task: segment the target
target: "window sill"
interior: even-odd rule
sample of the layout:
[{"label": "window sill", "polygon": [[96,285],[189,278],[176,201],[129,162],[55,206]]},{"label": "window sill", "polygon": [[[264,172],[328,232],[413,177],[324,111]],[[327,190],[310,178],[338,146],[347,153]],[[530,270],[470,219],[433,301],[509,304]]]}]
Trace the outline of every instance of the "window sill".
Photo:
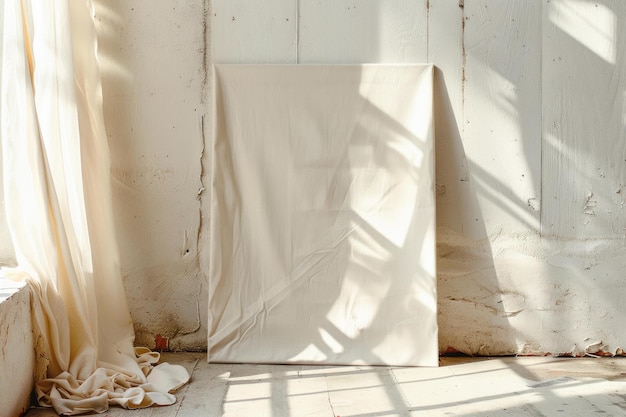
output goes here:
[{"label": "window sill", "polygon": [[18,282],[12,281],[5,278],[0,278],[0,304],[7,300],[27,285],[24,281]]}]

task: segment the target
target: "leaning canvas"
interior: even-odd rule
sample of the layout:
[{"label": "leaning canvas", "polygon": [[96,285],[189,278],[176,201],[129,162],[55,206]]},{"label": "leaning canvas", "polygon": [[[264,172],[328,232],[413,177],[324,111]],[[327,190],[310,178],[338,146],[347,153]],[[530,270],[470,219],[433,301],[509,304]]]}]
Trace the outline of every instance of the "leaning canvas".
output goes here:
[{"label": "leaning canvas", "polygon": [[433,69],[431,65],[215,65],[215,102],[211,198],[208,361],[219,362],[349,364],[436,366],[438,361],[436,306],[433,90]]}]

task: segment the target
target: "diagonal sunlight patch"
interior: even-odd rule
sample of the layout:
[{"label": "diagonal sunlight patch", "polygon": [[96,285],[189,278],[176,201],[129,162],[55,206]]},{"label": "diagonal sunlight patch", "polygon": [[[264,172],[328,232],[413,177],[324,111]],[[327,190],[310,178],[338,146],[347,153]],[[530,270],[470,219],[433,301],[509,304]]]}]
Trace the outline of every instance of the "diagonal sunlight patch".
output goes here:
[{"label": "diagonal sunlight patch", "polygon": [[551,22],[600,58],[609,64],[616,65],[616,39],[617,19],[615,13],[602,3],[576,0],[566,1],[561,1],[548,2],[548,17]]}]

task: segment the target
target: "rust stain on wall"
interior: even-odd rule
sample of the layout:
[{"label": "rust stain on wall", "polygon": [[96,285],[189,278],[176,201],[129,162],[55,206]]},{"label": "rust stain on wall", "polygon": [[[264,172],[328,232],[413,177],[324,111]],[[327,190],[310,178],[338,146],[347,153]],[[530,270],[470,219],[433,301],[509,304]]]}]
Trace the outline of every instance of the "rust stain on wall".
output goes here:
[{"label": "rust stain on wall", "polygon": [[163,337],[162,336],[161,334],[157,334],[155,337],[155,350],[160,351],[167,351],[168,349],[168,339]]}]

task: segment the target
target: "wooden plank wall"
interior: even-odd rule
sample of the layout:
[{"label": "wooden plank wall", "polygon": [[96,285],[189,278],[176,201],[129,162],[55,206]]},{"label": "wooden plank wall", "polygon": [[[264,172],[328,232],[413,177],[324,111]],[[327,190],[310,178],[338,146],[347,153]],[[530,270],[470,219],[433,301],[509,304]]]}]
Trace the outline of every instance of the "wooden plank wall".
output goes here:
[{"label": "wooden plank wall", "polygon": [[[488,293],[497,293],[499,284],[490,241],[501,235],[535,234],[540,230],[542,138],[542,54],[542,2],[483,0],[460,2],[456,0],[365,0],[276,0],[266,4],[227,0],[213,0],[213,63],[381,63],[430,62],[436,65],[435,96],[436,115],[437,217],[441,258],[438,265],[440,281],[439,296],[441,340],[442,345],[459,346],[458,340],[447,337],[469,323],[476,328],[472,337],[480,340],[483,325],[501,330],[488,337],[506,339],[495,351],[516,350],[508,320],[493,321],[488,311],[502,309],[502,298],[491,296],[487,302],[480,287],[489,288]],[[267,42],[273,33],[275,42]],[[459,302],[460,297],[472,302]]]},{"label": "wooden plank wall", "polygon": [[624,130],[626,109],[626,33],[623,23],[626,12],[626,3],[619,0],[604,0],[596,2],[555,0],[544,4],[543,13],[543,130],[544,134],[542,146],[544,156],[543,173],[543,206],[542,233],[576,239],[603,238],[623,239],[626,235],[626,212],[623,208],[626,200],[626,143]]},{"label": "wooden plank wall", "polygon": [[511,230],[539,230],[541,152],[541,2],[470,1],[461,8],[458,1],[351,0],[276,0],[254,4],[235,1],[215,0],[213,4],[213,63],[385,63],[432,62],[438,67],[438,105],[448,107],[438,125],[438,189],[440,197],[439,224],[475,238],[482,238],[503,228]]},{"label": "wooden plank wall", "polygon": [[[269,3],[214,0],[213,61],[217,63],[288,62],[306,63],[431,62],[437,67],[435,80],[439,304],[441,348],[481,354],[558,351],[580,353],[595,348],[584,340],[604,339],[603,349],[614,350],[626,334],[609,320],[604,306],[620,303],[625,297],[622,273],[626,260],[621,250],[626,232],[625,189],[626,143],[624,139],[626,92],[625,33],[620,24],[626,15],[626,3],[619,0],[586,1],[406,0],[276,0]],[[571,292],[586,291],[588,295],[571,297]],[[620,290],[606,292],[606,285]],[[568,331],[575,322],[578,330]]]},{"label": "wooden plank wall", "polygon": [[267,0],[252,3],[243,1],[216,1],[212,3],[212,37],[213,55],[215,63],[276,63],[296,63],[298,43],[298,6],[295,0]]},{"label": "wooden plank wall", "polygon": [[429,62],[436,65],[435,98],[439,325],[441,350],[458,350],[473,354],[617,352],[626,341],[621,309],[626,301],[626,251],[623,246],[626,233],[626,140],[626,63],[625,2],[621,0],[201,0],[174,2],[130,1],[96,2],[101,42],[105,114],[112,143],[122,146],[114,163],[119,182],[116,205],[119,214],[125,276],[140,342],[147,343],[159,335],[177,349],[200,349],[206,335],[206,278],[210,195],[202,190],[210,179],[211,63],[380,63]]},{"label": "wooden plank wall", "polygon": [[541,4],[537,1],[509,1],[486,0],[482,1],[466,1],[464,11],[464,35],[462,39],[465,61],[463,75],[465,82],[461,93],[463,104],[462,136],[476,193],[479,200],[485,228],[488,234],[497,233],[501,230],[538,230],[541,169]]}]

